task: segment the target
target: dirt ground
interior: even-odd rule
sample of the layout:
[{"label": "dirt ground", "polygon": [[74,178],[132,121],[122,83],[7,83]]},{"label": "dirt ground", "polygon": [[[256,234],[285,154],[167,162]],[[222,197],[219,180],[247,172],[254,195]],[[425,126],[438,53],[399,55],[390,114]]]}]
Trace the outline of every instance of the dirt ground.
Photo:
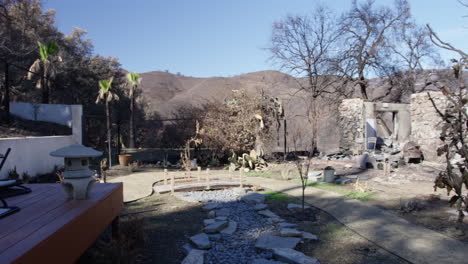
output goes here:
[{"label": "dirt ground", "polygon": [[[315,185],[308,188],[319,188],[340,193],[352,192],[357,190],[369,193],[369,199],[361,200],[362,201],[387,210],[413,223],[418,224],[464,242],[468,242],[468,213],[463,224],[456,223],[457,215],[448,212],[452,211],[456,208],[450,208],[448,202],[450,198],[445,190],[439,189],[434,193],[434,180],[440,170],[440,166],[436,164],[425,163],[421,164],[410,164],[401,167],[390,173],[385,174],[383,170],[374,169],[362,170],[348,167],[354,164],[352,161],[324,161],[318,160],[313,162],[311,170],[320,170],[327,166],[333,166],[336,170],[336,175],[342,178],[349,175],[355,175],[366,180],[360,180],[356,187],[356,180],[352,179],[350,184],[342,185],[324,185],[326,186]],[[294,181],[295,165],[293,164],[286,165],[282,164],[270,166],[270,170],[263,173],[263,176],[282,179],[281,172],[289,167],[291,170],[290,178]],[[257,174],[254,176],[262,176],[262,174]]]},{"label": "dirt ground", "polygon": [[[78,263],[115,263],[116,259],[120,259],[124,263],[136,263],[140,264],[155,263],[173,264],[181,262],[186,255],[182,246],[189,241],[189,237],[203,231],[203,221],[206,217],[206,213],[201,208],[202,204],[190,203],[178,199],[169,194],[162,195],[153,195],[147,198],[126,205],[121,217],[122,221],[141,221],[136,224],[132,224],[131,234],[140,232],[135,226],[140,226],[145,241],[136,250],[128,244],[135,243],[135,238],[128,239],[128,235],[124,235],[124,244],[117,249],[109,250],[113,246],[104,241],[109,241],[109,231],[105,232],[100,239],[82,257]],[[268,201],[270,209],[289,222],[298,224],[299,229],[315,234],[319,237],[320,241],[305,242],[300,244],[297,249],[318,259],[323,263],[351,264],[360,263],[408,263],[397,257],[369,242],[340,224],[327,214],[315,208],[307,210],[305,219],[302,214],[288,212],[286,205],[291,199],[279,201]]]}]

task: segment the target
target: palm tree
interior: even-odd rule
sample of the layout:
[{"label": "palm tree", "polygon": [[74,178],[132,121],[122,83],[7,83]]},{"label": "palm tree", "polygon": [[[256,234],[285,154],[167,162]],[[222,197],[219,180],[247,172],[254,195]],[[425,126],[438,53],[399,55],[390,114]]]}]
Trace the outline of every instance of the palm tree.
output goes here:
[{"label": "palm tree", "polygon": [[134,108],[137,89],[138,84],[140,84],[141,80],[141,79],[138,74],[133,72],[130,72],[126,75],[127,79],[127,84],[130,85],[130,90],[129,94],[130,100],[130,116],[129,143],[129,148],[135,148],[135,136],[134,115]]},{"label": "palm tree", "polygon": [[50,79],[56,75],[56,70],[54,61],[62,62],[62,58],[59,56],[53,56],[57,51],[58,47],[55,41],[49,41],[46,45],[38,41],[38,43],[40,58],[34,61],[34,62],[30,67],[29,71],[27,75],[27,79],[30,80],[33,78],[33,74],[40,75],[40,78],[37,80],[36,85],[37,88],[42,89],[42,103],[50,103],[51,84]]},{"label": "palm tree", "polygon": [[112,81],[113,81],[113,77],[112,77],[108,80],[100,80],[99,83],[99,92],[98,96],[96,100],[96,104],[103,100],[105,101],[106,115],[107,131],[108,149],[109,157],[108,168],[111,168],[111,134],[111,127],[110,116],[109,103],[114,100],[119,100],[119,97],[114,93],[110,92]]}]

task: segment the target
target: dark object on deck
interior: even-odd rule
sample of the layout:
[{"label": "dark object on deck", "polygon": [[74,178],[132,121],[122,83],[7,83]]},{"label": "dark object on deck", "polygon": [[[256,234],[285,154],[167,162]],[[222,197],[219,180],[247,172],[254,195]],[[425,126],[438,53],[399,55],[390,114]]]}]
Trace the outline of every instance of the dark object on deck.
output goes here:
[{"label": "dark object on deck", "polygon": [[[1,218],[19,211],[20,210],[18,207],[14,207],[8,206],[7,202],[3,198],[9,197],[20,194],[28,193],[32,191],[28,188],[20,185],[22,181],[14,180],[1,180],[0,183],[0,200],[2,204],[0,207],[0,218]],[[18,189],[13,187],[21,187]]]},{"label": "dark object on deck", "polygon": [[11,150],[11,148],[8,148],[5,154],[0,154],[0,159],[2,159],[1,163],[0,164],[0,172],[3,167],[5,162],[8,157],[9,154]]},{"label": "dark object on deck", "polygon": [[[3,199],[9,197],[29,193],[32,191],[28,187],[22,186],[22,180],[0,180],[0,200],[2,204],[0,207],[0,218],[1,218],[19,211],[20,210],[18,207],[14,207],[8,206],[7,202]],[[9,154],[12,148],[8,148],[5,154],[0,154],[0,159],[2,159],[0,166],[0,170],[2,169]]]},{"label": "dark object on deck", "polygon": [[420,151],[420,146],[415,143],[416,142],[410,141],[404,145],[403,149],[403,153],[404,159],[406,163],[412,162],[417,163],[421,162],[423,159],[423,154],[421,150]]}]

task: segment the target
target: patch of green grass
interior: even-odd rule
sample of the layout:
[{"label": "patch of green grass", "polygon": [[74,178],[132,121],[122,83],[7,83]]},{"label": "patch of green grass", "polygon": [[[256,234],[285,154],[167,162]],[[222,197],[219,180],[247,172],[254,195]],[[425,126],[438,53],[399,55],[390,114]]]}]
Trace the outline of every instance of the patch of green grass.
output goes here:
[{"label": "patch of green grass", "polygon": [[269,202],[280,203],[292,203],[296,201],[295,199],[283,193],[276,192],[272,191],[265,191],[260,193],[267,195],[265,198],[265,201]]},{"label": "patch of green grass", "polygon": [[347,229],[343,226],[339,224],[334,223],[330,223],[326,225],[320,235],[320,238],[324,240],[331,240],[336,238],[340,238],[348,234]]},{"label": "patch of green grass", "polygon": [[324,190],[326,190],[341,194],[351,199],[354,199],[362,201],[367,201],[373,199],[375,195],[374,193],[352,191],[348,189],[346,189],[346,187],[342,185],[331,183],[320,183],[322,184],[314,183],[309,183],[311,184],[307,184],[307,186]]},{"label": "patch of green grass", "polygon": [[367,192],[363,192],[351,191],[350,192],[346,194],[346,197],[353,199],[359,200],[362,201],[367,201],[373,198],[375,194]]}]

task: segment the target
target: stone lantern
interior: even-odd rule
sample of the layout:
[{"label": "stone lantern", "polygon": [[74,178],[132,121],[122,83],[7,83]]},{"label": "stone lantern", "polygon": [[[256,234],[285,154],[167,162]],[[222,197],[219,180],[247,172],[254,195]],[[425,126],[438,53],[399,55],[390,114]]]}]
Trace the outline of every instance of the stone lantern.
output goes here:
[{"label": "stone lantern", "polygon": [[74,145],[71,145],[57,150],[50,153],[51,156],[58,157],[63,157],[65,166],[64,171],[62,174],[63,179],[61,183],[68,199],[73,199],[80,200],[87,199],[90,190],[95,180],[93,173],[89,168],[89,158],[101,156],[102,152],[97,151],[91,148],[78,144]]}]

